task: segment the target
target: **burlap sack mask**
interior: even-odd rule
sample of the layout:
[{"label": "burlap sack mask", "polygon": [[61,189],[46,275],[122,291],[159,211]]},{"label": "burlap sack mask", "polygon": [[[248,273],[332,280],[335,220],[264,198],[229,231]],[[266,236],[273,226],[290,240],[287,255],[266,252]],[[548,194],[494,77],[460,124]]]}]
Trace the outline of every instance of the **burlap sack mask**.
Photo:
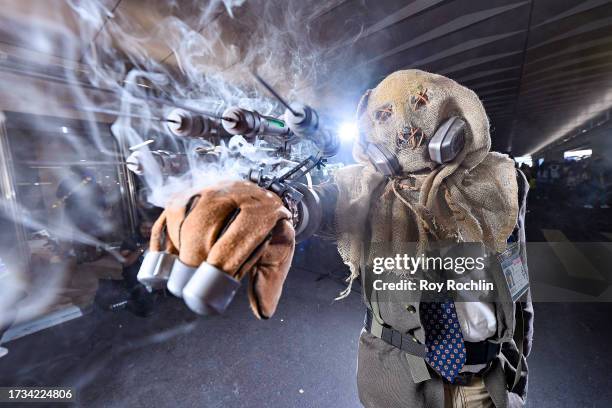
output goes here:
[{"label": "burlap sack mask", "polygon": [[[480,242],[493,250],[502,251],[516,223],[518,210],[517,185],[513,161],[505,155],[489,152],[491,143],[488,120],[483,106],[475,93],[446,77],[417,70],[405,70],[392,73],[376,87],[363,96],[357,112],[362,137],[371,142],[384,144],[397,157],[402,170],[402,175],[388,179],[376,171],[369,162],[361,143],[355,143],[353,155],[358,164],[341,169],[335,174],[339,190],[336,214],[339,252],[351,269],[351,282],[358,274],[360,261],[370,259],[373,254],[363,254],[364,240],[370,240],[368,248],[386,246],[386,252],[406,253],[406,242],[418,242],[418,252],[425,250],[430,241]],[[465,147],[452,162],[440,165],[430,160],[427,145],[438,126],[450,116],[461,116],[466,122]]]}]

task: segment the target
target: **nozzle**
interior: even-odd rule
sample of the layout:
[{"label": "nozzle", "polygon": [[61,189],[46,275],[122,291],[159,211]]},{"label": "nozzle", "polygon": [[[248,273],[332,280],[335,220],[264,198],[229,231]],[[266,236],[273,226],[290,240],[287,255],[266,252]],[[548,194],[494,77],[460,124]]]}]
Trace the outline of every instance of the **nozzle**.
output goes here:
[{"label": "nozzle", "polygon": [[262,115],[257,112],[237,107],[231,107],[223,112],[222,126],[227,132],[233,135],[243,135],[249,142],[260,136],[270,136],[289,137],[291,132],[283,120],[268,116]]},{"label": "nozzle", "polygon": [[178,108],[171,111],[168,115],[165,121],[168,129],[173,135],[181,137],[190,137],[210,139],[217,141],[222,138],[229,138],[231,135],[226,132],[219,119],[213,118],[203,115],[193,113],[183,109]]},{"label": "nozzle", "polygon": [[337,135],[319,126],[319,117],[317,112],[307,105],[299,103],[291,103],[292,110],[287,109],[284,114],[287,125],[296,136],[303,138],[307,138],[313,141],[320,150],[324,157],[329,157],[333,156],[338,152],[340,144]]},{"label": "nozzle", "polygon": [[174,175],[184,173],[189,165],[187,157],[183,154],[170,152],[161,150],[157,150],[148,152],[141,150],[136,150],[129,155],[126,160],[126,167],[135,174],[140,176],[144,174],[145,170],[146,161],[149,160],[149,166],[156,166],[166,175]]},{"label": "nozzle", "polygon": [[291,109],[287,108],[284,114],[284,118],[288,126],[292,131],[294,133],[300,137],[308,137],[315,133],[319,127],[319,118],[317,113],[315,110],[304,104],[298,103],[291,103]]},{"label": "nozzle", "polygon": [[126,165],[127,169],[135,174],[140,176],[144,174],[144,168],[142,164],[142,159],[140,151],[135,151],[129,155],[126,160]]}]

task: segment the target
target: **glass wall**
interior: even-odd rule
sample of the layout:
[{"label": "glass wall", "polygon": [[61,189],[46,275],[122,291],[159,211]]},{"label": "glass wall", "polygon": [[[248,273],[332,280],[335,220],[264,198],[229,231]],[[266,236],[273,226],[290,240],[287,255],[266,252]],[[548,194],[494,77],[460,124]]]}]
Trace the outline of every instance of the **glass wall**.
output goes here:
[{"label": "glass wall", "polygon": [[[18,320],[28,320],[69,306],[83,308],[92,304],[100,278],[120,279],[121,265],[108,251],[118,247],[126,238],[134,234],[133,210],[125,167],[120,157],[118,145],[107,124],[86,125],[79,121],[6,112],[6,145],[9,154],[3,156],[5,166],[11,173],[9,179],[15,194],[15,217],[24,233],[20,240],[29,254],[30,264],[26,271],[22,271],[18,278],[23,288],[23,298],[20,302]],[[4,241],[12,242],[16,238],[3,228],[1,234]]]},{"label": "glass wall", "polygon": [[[130,208],[127,202],[128,193],[125,183],[126,177],[116,141],[110,132],[109,125],[100,124],[94,129],[77,121],[19,114],[7,114],[7,135],[11,153],[15,188],[18,202],[34,221],[25,228],[31,234],[47,226],[53,228],[60,220],[75,227],[79,232],[106,243],[119,243],[131,230]],[[96,219],[84,219],[86,215],[94,216]]]}]

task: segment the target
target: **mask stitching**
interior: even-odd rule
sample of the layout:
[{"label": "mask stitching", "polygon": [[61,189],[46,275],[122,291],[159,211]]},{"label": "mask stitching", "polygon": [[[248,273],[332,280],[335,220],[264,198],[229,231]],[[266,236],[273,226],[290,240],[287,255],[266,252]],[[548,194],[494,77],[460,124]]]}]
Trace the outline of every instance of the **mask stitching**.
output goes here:
[{"label": "mask stitching", "polygon": [[429,89],[425,88],[421,90],[416,93],[418,94],[412,96],[411,99],[412,107],[413,111],[416,111],[419,107],[423,106],[428,105],[429,101],[428,90]]},{"label": "mask stitching", "polygon": [[425,138],[425,134],[421,128],[412,125],[410,126],[405,126],[399,133],[397,139],[397,144],[399,148],[403,148],[407,146],[413,150],[421,146]]}]

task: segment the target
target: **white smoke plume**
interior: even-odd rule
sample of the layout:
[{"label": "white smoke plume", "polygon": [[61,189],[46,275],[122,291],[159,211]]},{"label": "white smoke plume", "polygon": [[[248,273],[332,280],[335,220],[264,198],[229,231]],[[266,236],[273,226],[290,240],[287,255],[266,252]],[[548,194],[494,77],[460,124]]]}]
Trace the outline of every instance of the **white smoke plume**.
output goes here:
[{"label": "white smoke plume", "polygon": [[[58,179],[66,177],[68,165],[80,160],[123,163],[130,152],[127,147],[154,140],[139,149],[144,160],[142,181],[147,188],[149,202],[162,208],[176,194],[184,194],[220,180],[238,178],[253,164],[262,163],[279,172],[287,163],[237,138],[219,150],[220,161],[213,163],[200,160],[196,148],[211,147],[199,140],[180,140],[170,135],[161,121],[172,108],[172,103],[162,104],[152,99],[163,99],[197,109],[220,113],[229,106],[254,109],[263,114],[280,115],[284,109],[254,82],[251,72],[257,72],[290,101],[300,101],[319,109],[323,119],[349,115],[354,107],[336,103],[346,94],[357,95],[363,90],[359,85],[343,83],[344,88],[324,95],[313,91],[320,82],[333,83],[345,73],[337,71],[339,61],[344,61],[347,69],[350,65],[351,43],[362,29],[348,30],[345,38],[336,38],[328,48],[320,41],[310,22],[343,1],[285,0],[174,0],[160,1],[76,0],[33,2],[35,9],[22,9],[18,0],[11,0],[6,7],[16,12],[1,25],[0,32],[15,38],[19,46],[0,54],[0,94],[8,96],[1,109],[78,119],[94,148],[86,147],[79,134],[68,131],[50,140],[48,146],[66,166],[49,170]],[[35,281],[28,277],[27,266],[9,262],[7,272],[0,272],[0,299],[0,329],[7,322],[18,292],[49,294],[30,305],[29,316],[35,316],[61,288],[62,276]],[[21,198],[5,196],[2,200],[3,217],[30,231],[45,230],[59,239],[100,246],[113,253],[94,232],[77,228],[61,217],[46,219],[17,204]],[[188,167],[182,174],[168,177],[150,152],[158,149],[178,152],[187,158]],[[9,149],[16,158],[32,147],[13,142]],[[100,124],[101,118],[109,118],[104,112],[116,115],[110,131]],[[110,221],[101,219],[94,229],[104,232],[111,229]],[[44,129],[46,119],[41,117],[35,127]],[[0,257],[6,257],[12,248],[1,248]],[[367,74],[352,72],[352,78],[360,78]],[[39,16],[53,16],[39,21]]]}]

